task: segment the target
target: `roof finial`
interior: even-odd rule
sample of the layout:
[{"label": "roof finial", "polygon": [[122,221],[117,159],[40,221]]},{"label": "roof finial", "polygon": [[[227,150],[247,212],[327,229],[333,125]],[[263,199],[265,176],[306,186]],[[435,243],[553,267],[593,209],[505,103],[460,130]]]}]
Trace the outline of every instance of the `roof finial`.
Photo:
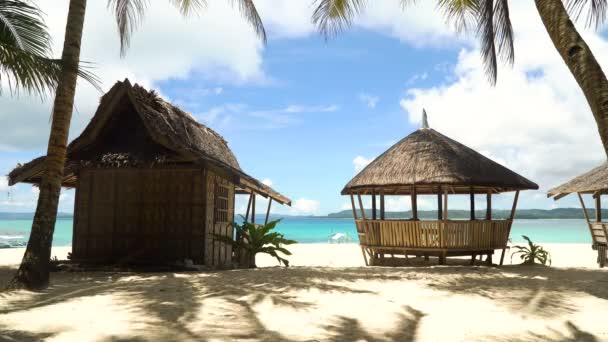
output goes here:
[{"label": "roof finial", "polygon": [[428,129],[429,127],[427,116],[426,110],[424,109],[423,108],[422,119],[422,129]]}]

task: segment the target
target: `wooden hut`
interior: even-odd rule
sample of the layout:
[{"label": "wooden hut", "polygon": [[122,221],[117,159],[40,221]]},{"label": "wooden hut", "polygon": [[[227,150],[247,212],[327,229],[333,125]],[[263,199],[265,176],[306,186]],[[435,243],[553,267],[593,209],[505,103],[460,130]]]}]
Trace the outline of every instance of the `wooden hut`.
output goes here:
[{"label": "wooden hut", "polygon": [[[592,239],[592,248],[598,252],[597,261],[600,267],[604,267],[608,261],[608,250],[607,246],[608,228],[608,224],[603,222],[601,206],[601,195],[608,193],[608,162],[589,171],[563,184],[548,191],[548,197],[553,197],[556,201],[570,194],[575,193],[577,194],[582,207],[583,212],[589,228]],[[587,211],[583,196],[585,195],[591,195],[594,200],[595,206],[595,217],[591,219]]]},{"label": "wooden hut", "polygon": [[[400,261],[394,255],[413,255],[438,256],[441,265],[447,256],[471,255],[473,261],[476,255],[487,255],[489,264],[494,250],[503,250],[500,263],[502,264],[520,189],[538,189],[538,185],[467,147],[428,127],[425,113],[423,113],[423,127],[404,138],[374,160],[348,183],[342,191],[342,195],[350,195],[353,210],[361,246],[366,263],[370,265],[393,264]],[[387,195],[394,196],[406,195],[411,197],[412,218],[407,220],[394,220],[385,218],[385,199]],[[492,219],[491,207],[492,194],[515,191],[515,198],[510,217],[505,220]],[[451,220],[448,216],[448,195],[465,194],[470,196],[471,215],[469,220]],[[437,195],[437,220],[419,220],[417,206],[417,195]],[[487,199],[486,217],[475,218],[475,195],[485,195]],[[371,196],[371,218],[366,215],[361,196]],[[360,212],[358,215],[354,197],[357,197]]]},{"label": "wooden hut", "polygon": [[[272,201],[290,205],[289,199],[242,171],[236,158],[225,141],[218,133],[196,121],[192,116],[160,98],[156,93],[126,80],[117,83],[102,97],[96,113],[82,133],[69,144],[62,186],[75,189],[75,202],[71,259],[79,261],[110,262],[167,262],[190,259],[196,264],[219,267],[229,264],[232,258],[232,247],[217,240],[218,235],[233,236],[235,194],[247,194],[255,209],[256,194],[270,199],[268,210]],[[20,182],[39,184],[44,172],[44,156],[16,168],[9,175],[10,185]]]}]

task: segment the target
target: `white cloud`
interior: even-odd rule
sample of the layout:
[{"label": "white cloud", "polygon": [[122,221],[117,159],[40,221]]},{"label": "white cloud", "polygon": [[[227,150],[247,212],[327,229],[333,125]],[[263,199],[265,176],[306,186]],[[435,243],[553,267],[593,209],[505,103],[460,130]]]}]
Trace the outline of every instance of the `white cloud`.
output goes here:
[{"label": "white cloud", "polygon": [[374,96],[366,93],[360,93],[359,96],[359,100],[364,103],[367,107],[371,108],[375,108],[380,99],[379,98],[378,96]]},{"label": "white cloud", "polygon": [[304,198],[299,198],[293,202],[291,208],[287,211],[293,215],[318,215],[320,210],[320,201]]},{"label": "white cloud", "polygon": [[[334,105],[306,105],[292,104],[281,108],[259,109],[254,109],[245,104],[229,104],[231,103],[214,107],[199,115],[198,118],[215,128],[238,130],[278,129],[298,124],[302,122],[306,117],[297,114],[311,113],[309,114],[333,112],[338,110],[340,106]],[[239,120],[232,120],[237,117]]]},{"label": "white cloud", "polygon": [[8,185],[8,178],[5,176],[0,176],[0,192],[5,192],[9,191],[10,187]]},{"label": "white cloud", "polygon": [[273,181],[271,180],[272,179],[266,178],[262,180],[262,183],[270,187],[273,185]]},{"label": "white cloud", "polygon": [[[127,77],[132,81],[149,87],[158,81],[173,78],[183,78],[195,73],[202,78],[232,83],[263,82],[267,79],[262,69],[262,54],[263,46],[247,22],[243,20],[238,10],[225,1],[209,2],[203,13],[184,19],[168,0],[151,4],[144,20],[133,36],[130,49],[124,59],[120,58],[116,23],[104,1],[89,1],[85,21],[81,60],[94,63],[94,71],[103,82],[103,89],[107,90],[117,81]],[[35,97],[24,95],[18,98],[6,96],[0,97],[0,121],[11,122],[11,130],[3,130],[0,136],[0,150],[42,148],[47,143],[52,97],[43,101]],[[101,94],[84,82],[79,81],[71,132],[71,138],[80,133],[93,114]],[[41,9],[47,14],[46,21],[54,41],[54,55],[59,57],[63,43],[68,1],[40,2]],[[209,94],[218,95],[224,91],[222,87],[208,89]]]},{"label": "white cloud", "polygon": [[362,156],[358,156],[354,158],[353,163],[355,171],[355,172],[359,172],[365,168],[373,159],[368,159]]},{"label": "white cloud", "polygon": [[428,74],[429,73],[425,72],[421,74],[416,74],[412,76],[407,80],[406,85],[411,85],[417,82],[418,81],[423,81],[427,79],[428,78]]},{"label": "white cloud", "polygon": [[[491,87],[486,80],[477,49],[461,51],[457,64],[444,85],[427,88],[409,89],[401,102],[402,108],[408,112],[411,123],[419,123],[421,109],[426,107],[431,127],[481,152],[485,155],[535,181],[545,190],[562,182],[598,164],[606,158],[602,148],[595,122],[581,91],[551,43],[532,3],[522,2],[512,2],[511,11],[516,40],[516,61],[513,68],[503,67],[499,70],[499,79],[496,87]],[[608,63],[608,43],[598,34],[579,28],[602,65]]]}]

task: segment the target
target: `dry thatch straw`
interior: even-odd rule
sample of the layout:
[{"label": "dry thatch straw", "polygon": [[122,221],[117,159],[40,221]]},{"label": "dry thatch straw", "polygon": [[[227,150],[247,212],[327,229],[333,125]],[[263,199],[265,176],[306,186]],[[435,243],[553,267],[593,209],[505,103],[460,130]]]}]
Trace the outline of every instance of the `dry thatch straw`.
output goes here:
[{"label": "dry thatch straw", "polygon": [[548,197],[553,197],[557,200],[572,193],[588,193],[605,192],[608,188],[608,162],[605,163],[567,182],[548,191]]},{"label": "dry thatch straw", "polygon": [[495,162],[466,146],[449,138],[430,128],[421,128],[406,137],[394,145],[373,161],[350,181],[342,190],[342,194],[359,193],[383,192],[387,194],[410,194],[414,185],[418,194],[430,194],[439,192],[439,187],[446,187],[453,193],[469,193],[473,191],[477,193],[497,192],[531,189],[538,189],[538,185],[522,176]]},{"label": "dry thatch straw", "polygon": [[[68,187],[76,187],[78,168],[90,166],[101,167],[152,167],[158,165],[192,165],[219,170],[231,177],[237,186],[237,191],[253,191],[266,197],[270,197],[283,204],[290,204],[291,200],[242,171],[236,158],[223,138],[216,132],[195,120],[192,116],[162,99],[153,91],[148,91],[137,84],[133,85],[127,80],[116,83],[101,99],[100,104],[94,116],[79,137],[69,144],[63,186]],[[24,182],[38,184],[44,172],[44,157],[39,157],[14,169],[9,175],[9,185]],[[116,120],[120,115],[129,115],[134,112],[128,119]]]}]

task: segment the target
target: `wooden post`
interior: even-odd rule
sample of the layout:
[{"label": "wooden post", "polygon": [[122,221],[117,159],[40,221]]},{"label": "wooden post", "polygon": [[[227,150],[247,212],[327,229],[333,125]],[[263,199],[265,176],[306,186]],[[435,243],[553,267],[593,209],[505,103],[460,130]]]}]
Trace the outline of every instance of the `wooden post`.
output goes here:
[{"label": "wooden post", "polygon": [[414,184],[412,187],[411,198],[412,218],[414,220],[418,220],[417,202],[417,198],[416,187]]},{"label": "wooden post", "polygon": [[384,192],[382,191],[380,195],[380,218],[381,220],[385,220],[385,205]]},{"label": "wooden post", "polygon": [[268,224],[270,210],[271,208],[272,198],[269,197],[268,208],[267,206],[267,211],[265,219],[265,225]]},{"label": "wooden post", "polygon": [[443,218],[443,208],[442,210],[443,205],[442,200],[441,187],[440,187],[437,194],[437,208],[438,206],[437,214],[437,218],[440,222]]},{"label": "wooden post", "polygon": [[486,197],[487,204],[486,211],[485,220],[491,220],[492,218],[492,195],[491,190],[488,190]]},{"label": "wooden post", "polygon": [[473,221],[476,219],[475,214],[475,195],[474,190],[475,189],[471,188],[470,197],[470,220]]},{"label": "wooden post", "polygon": [[577,193],[579,199],[583,210],[584,216],[588,224],[589,229],[592,237],[593,237],[593,231],[592,226],[587,210],[583,199],[581,195],[581,193]]},{"label": "wooden post", "polygon": [[596,216],[596,222],[602,222],[601,205],[601,194],[598,192],[599,193],[595,194],[595,198]]},{"label": "wooden post", "polygon": [[[507,238],[510,236],[510,232],[515,215],[519,194],[519,190],[517,190],[515,194],[514,200],[512,208],[509,219],[508,229]],[[500,261],[499,265],[503,265],[504,258],[506,250],[506,245],[502,250]],[[489,254],[488,257],[489,262],[491,262],[491,258]]]},{"label": "wooden post", "polygon": [[518,201],[519,193],[521,191],[517,190],[515,194],[514,200],[511,212],[510,217],[509,219],[512,221],[514,219],[516,211],[516,209]]},{"label": "wooden post", "polygon": [[448,219],[448,188],[446,187],[444,191],[444,206],[443,210],[444,210],[443,218],[446,222]]},{"label": "wooden post", "polygon": [[364,205],[363,207],[361,196],[359,192],[357,195],[358,196],[358,200],[361,212],[362,219],[365,220],[366,220],[366,218],[364,210]]},{"label": "wooden post", "polygon": [[353,194],[351,193],[350,195],[352,207],[353,212],[353,216],[355,220],[358,220],[358,216],[356,210],[356,206],[354,200]]},{"label": "wooden post", "polygon": [[253,192],[252,192],[249,197],[247,209],[246,211],[245,222],[248,222],[250,212],[252,201]]},{"label": "wooden post", "polygon": [[255,219],[256,201],[256,196],[254,192],[252,192],[252,210],[251,223],[254,224],[255,224]]},{"label": "wooden post", "polygon": [[375,191],[372,191],[372,220],[376,220],[377,219],[376,206],[376,195]]}]

